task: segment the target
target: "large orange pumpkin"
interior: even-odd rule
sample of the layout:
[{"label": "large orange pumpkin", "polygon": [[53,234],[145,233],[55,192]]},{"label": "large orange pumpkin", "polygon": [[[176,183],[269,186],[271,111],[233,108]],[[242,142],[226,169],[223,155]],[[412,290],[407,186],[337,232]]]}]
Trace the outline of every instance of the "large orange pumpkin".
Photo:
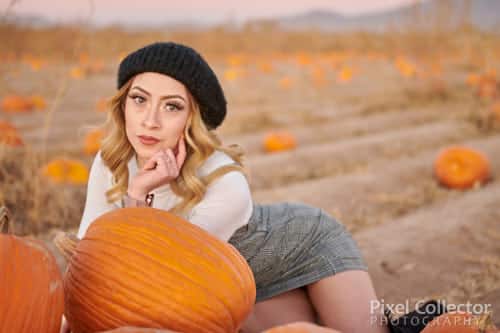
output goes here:
[{"label": "large orange pumpkin", "polygon": [[[34,332],[59,333],[62,315],[64,311],[63,283],[61,273],[53,256],[40,240],[18,237],[13,235],[0,233],[0,333],[30,333]],[[4,222],[7,227],[1,228],[8,232],[10,228],[5,207],[0,207],[0,227]]]},{"label": "large orange pumpkin", "polygon": [[490,315],[488,314],[477,316],[467,312],[448,312],[435,318],[429,323],[426,326],[422,331],[422,333],[493,333],[497,332],[495,326],[492,324]]},{"label": "large orange pumpkin", "polygon": [[122,327],[115,329],[106,331],[102,331],[98,333],[179,333],[174,331],[161,329],[149,328],[132,327],[128,326],[129,327]]},{"label": "large orange pumpkin", "polygon": [[447,148],[440,152],[435,161],[434,166],[434,173],[440,183],[448,187],[456,189],[465,189],[482,184],[487,181],[490,176],[490,165],[488,159],[480,152],[470,148],[459,146]]},{"label": "large orange pumpkin", "polygon": [[236,333],[252,309],[255,301],[256,289],[252,272],[245,260],[233,246],[212,236],[206,231],[175,215],[163,210],[146,207],[120,208],[101,215],[89,227],[84,238],[76,243],[68,237],[59,235],[55,242],[64,253],[70,253],[68,267],[64,280],[66,310],[65,315],[74,333],[94,332],[126,326],[160,328],[186,333],[197,332]]},{"label": "large orange pumpkin", "polygon": [[341,333],[329,328],[319,326],[315,324],[306,322],[297,322],[293,323],[277,326],[267,330],[262,333]]},{"label": "large orange pumpkin", "polygon": [[290,133],[286,131],[276,131],[267,134],[264,138],[263,145],[266,152],[277,152],[281,151],[290,150],[296,148],[297,144],[295,137]]}]

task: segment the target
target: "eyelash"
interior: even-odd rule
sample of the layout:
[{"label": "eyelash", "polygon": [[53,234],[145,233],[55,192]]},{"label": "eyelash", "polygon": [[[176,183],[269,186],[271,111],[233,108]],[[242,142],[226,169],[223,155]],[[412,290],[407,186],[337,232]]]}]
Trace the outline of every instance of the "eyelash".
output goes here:
[{"label": "eyelash", "polygon": [[[172,112],[180,111],[184,108],[182,106],[176,103],[171,102],[166,104],[168,106],[173,106],[177,109],[176,110]],[[129,97],[137,103],[135,100],[137,98],[143,99],[141,100],[144,101],[145,99],[144,97],[137,95],[129,95]],[[138,104],[142,104],[142,101],[141,103]]]}]

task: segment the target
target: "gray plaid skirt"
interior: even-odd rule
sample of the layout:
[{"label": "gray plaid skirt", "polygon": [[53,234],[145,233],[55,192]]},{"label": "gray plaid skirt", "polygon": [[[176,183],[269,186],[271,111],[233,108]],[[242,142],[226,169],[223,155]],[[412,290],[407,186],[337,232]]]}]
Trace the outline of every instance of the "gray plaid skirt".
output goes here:
[{"label": "gray plaid skirt", "polygon": [[344,226],[321,209],[301,203],[285,202],[272,204],[260,204],[254,203],[253,212],[248,224],[238,229],[231,237],[228,242],[237,248],[252,269],[256,283],[256,303],[293,289],[299,288],[340,272],[348,270],[369,270],[356,243]]}]

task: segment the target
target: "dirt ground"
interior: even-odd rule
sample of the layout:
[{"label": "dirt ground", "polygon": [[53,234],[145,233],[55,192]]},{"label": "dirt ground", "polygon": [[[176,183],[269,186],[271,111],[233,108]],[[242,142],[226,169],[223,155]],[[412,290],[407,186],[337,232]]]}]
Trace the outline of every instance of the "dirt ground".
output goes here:
[{"label": "dirt ground", "polygon": [[[492,304],[495,323],[500,326],[500,140],[500,130],[484,129],[483,108],[465,82],[466,72],[458,70],[445,71],[443,91],[432,90],[423,80],[402,78],[389,61],[365,62],[357,64],[359,69],[352,82],[342,84],[335,82],[332,72],[327,72],[327,83],[320,87],[313,85],[294,67],[278,67],[278,74],[265,75],[254,73],[234,81],[222,80],[228,100],[228,116],[218,131],[226,144],[239,143],[247,150],[246,162],[250,169],[252,193],[256,202],[269,203],[287,201],[298,201],[320,207],[346,225],[364,253],[378,296],[387,303],[400,303],[430,298],[443,299],[453,303]],[[89,166],[93,157],[80,154],[85,125],[95,125],[105,119],[105,114],[95,111],[95,102],[114,93],[116,64],[110,64],[105,72],[82,80],[69,80],[63,90],[59,104],[51,111],[28,114],[1,114],[1,118],[11,121],[20,129],[26,142],[37,149],[45,145],[51,151],[81,157]],[[465,145],[481,150],[490,160],[493,177],[486,185],[466,191],[449,190],[440,186],[433,177],[433,162],[440,149],[456,144]],[[20,91],[38,91],[49,98],[57,96],[67,68],[53,67],[34,75],[28,69],[21,69],[10,85]],[[286,129],[296,136],[299,146],[293,151],[270,154],[264,152],[261,147],[263,136],[274,129]],[[287,89],[278,87],[279,72],[297,77],[296,84]],[[63,268],[65,262],[50,242],[57,229],[38,236],[47,241]],[[42,140],[47,122],[50,126],[46,143]],[[70,221],[73,231],[80,221]],[[217,72],[222,73],[224,68],[218,64]]]}]

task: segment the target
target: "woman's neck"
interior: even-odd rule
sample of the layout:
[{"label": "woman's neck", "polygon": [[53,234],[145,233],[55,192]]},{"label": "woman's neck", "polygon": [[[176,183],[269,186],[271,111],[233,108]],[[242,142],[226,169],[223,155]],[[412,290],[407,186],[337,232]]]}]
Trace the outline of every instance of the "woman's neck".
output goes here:
[{"label": "woman's neck", "polygon": [[138,170],[141,170],[145,162],[145,160],[141,158],[136,154],[136,159]]}]

